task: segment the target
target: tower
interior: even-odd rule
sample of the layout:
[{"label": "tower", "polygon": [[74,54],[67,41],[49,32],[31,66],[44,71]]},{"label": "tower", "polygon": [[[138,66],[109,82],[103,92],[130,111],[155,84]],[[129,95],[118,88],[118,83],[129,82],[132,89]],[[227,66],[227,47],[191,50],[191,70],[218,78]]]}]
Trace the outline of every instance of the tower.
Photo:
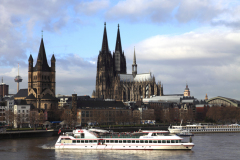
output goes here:
[{"label": "tower", "polygon": [[105,99],[111,99],[113,96],[113,91],[112,82],[114,78],[113,65],[113,59],[110,51],[109,51],[107,35],[106,26],[106,21],[104,24],[104,29],[102,45],[101,51],[99,51],[98,59],[97,64],[96,86],[96,97],[100,98],[101,97]]},{"label": "tower", "polygon": [[7,85],[4,83],[3,82],[3,77],[2,79],[2,83],[0,85],[0,96],[5,97],[3,96],[8,95],[9,91],[8,93],[9,89],[9,85]]},{"label": "tower", "polygon": [[132,75],[135,77],[137,74],[137,68],[136,59],[135,50],[135,46],[134,48],[134,54],[132,68]]},{"label": "tower", "polygon": [[41,41],[38,54],[37,61],[35,66],[33,66],[33,59],[31,53],[28,60],[29,64],[28,71],[28,97],[26,98],[29,102],[32,101],[31,104],[36,103],[35,107],[39,109],[52,109],[57,106],[57,104],[55,96],[55,73],[56,75],[55,68],[55,64],[56,60],[54,54],[52,55],[51,60],[51,67],[49,67],[45,50],[43,38],[42,37]]},{"label": "tower", "polygon": [[114,72],[114,76],[120,74],[126,74],[126,59],[124,55],[124,52],[122,50],[121,39],[120,35],[119,24],[118,25],[117,37],[116,39],[115,52],[113,52],[113,64]]},{"label": "tower", "polygon": [[188,84],[186,84],[186,87],[184,92],[184,96],[190,96],[190,92],[188,86]]},{"label": "tower", "polygon": [[18,65],[18,74],[15,78],[14,81],[17,82],[17,93],[19,90],[19,82],[22,82],[22,78],[19,74],[19,63]]}]

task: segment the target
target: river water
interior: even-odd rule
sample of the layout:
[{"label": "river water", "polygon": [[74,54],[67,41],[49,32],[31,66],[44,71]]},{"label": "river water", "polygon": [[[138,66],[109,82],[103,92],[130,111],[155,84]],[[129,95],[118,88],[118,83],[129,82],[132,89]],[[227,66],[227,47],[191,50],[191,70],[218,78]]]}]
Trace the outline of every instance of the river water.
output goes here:
[{"label": "river water", "polygon": [[[58,160],[71,159],[81,159],[98,160],[127,159],[139,160],[154,159],[160,159],[177,160],[182,159],[186,160],[191,159],[200,159],[217,160],[221,159],[232,160],[240,159],[240,133],[209,133],[207,134],[195,134],[192,139],[195,145],[191,151],[180,151],[176,150],[170,151],[158,150],[154,151],[142,150],[106,150],[57,150],[53,149],[55,143],[58,137],[48,137],[32,138],[14,139],[10,139],[0,140],[0,160],[17,160],[32,159],[36,160],[41,159],[54,159]],[[185,141],[188,141],[189,137],[184,137]]]}]

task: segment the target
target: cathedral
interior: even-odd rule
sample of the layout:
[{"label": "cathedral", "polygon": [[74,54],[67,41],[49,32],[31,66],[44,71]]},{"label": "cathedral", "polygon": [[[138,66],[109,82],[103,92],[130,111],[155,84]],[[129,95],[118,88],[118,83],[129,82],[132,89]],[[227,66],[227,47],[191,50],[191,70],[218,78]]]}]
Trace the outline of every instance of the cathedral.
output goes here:
[{"label": "cathedral", "polygon": [[[48,114],[52,114],[53,110],[57,108],[58,100],[55,96],[55,78],[56,74],[55,67],[55,62],[56,62],[54,54],[52,55],[51,60],[51,67],[49,67],[47,60],[44,44],[43,39],[42,37],[38,54],[37,61],[35,66],[33,66],[33,59],[31,54],[29,57],[29,61],[28,59],[29,64],[28,69],[28,95],[26,98],[26,100],[28,104],[32,104],[36,109],[40,110],[42,109],[47,110]],[[48,115],[49,118],[52,115]]]},{"label": "cathedral", "polygon": [[122,50],[120,34],[119,25],[118,26],[116,43],[115,48],[115,52],[111,53],[109,49],[107,36],[106,23],[104,25],[104,30],[101,50],[99,52],[97,64],[96,85],[96,89],[93,93],[92,97],[99,98],[110,99],[114,99],[118,101],[138,101],[143,98],[147,98],[154,95],[157,96],[163,96],[163,88],[160,82],[156,83],[155,78],[151,73],[147,73],[139,74],[137,72],[137,67],[135,49],[134,47],[132,70],[132,74],[127,74],[126,58]]}]

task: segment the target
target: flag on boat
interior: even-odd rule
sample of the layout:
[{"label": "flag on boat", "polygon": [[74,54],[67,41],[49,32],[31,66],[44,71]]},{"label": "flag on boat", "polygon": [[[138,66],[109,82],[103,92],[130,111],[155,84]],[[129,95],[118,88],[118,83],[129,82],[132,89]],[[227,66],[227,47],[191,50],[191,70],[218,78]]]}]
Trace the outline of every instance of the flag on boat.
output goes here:
[{"label": "flag on boat", "polygon": [[61,129],[59,129],[58,134],[62,133],[61,132]]}]

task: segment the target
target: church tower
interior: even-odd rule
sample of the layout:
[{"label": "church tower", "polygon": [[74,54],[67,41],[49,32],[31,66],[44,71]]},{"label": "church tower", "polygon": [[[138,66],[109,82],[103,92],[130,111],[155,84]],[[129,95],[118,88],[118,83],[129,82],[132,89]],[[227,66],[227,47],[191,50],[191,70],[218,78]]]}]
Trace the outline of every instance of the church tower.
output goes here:
[{"label": "church tower", "polygon": [[124,55],[124,52],[122,52],[121,40],[120,36],[119,23],[118,26],[117,37],[116,41],[115,52],[113,52],[113,62],[114,72],[114,76],[120,74],[126,74],[126,59]]},{"label": "church tower", "polygon": [[134,78],[137,74],[137,68],[136,59],[135,50],[135,46],[134,49],[134,54],[132,68],[132,74]]},{"label": "church tower", "polygon": [[114,76],[113,63],[113,59],[110,51],[109,51],[107,35],[106,26],[106,22],[104,25],[104,29],[102,45],[101,51],[99,51],[97,66],[96,85],[96,90],[95,95],[97,98],[112,99],[113,95],[113,86],[112,88]]},{"label": "church tower", "polygon": [[42,37],[36,64],[33,68],[33,59],[31,54],[29,57],[29,61],[28,59],[29,64],[28,71],[28,97],[26,97],[26,99],[29,103],[34,105],[37,109],[52,109],[57,106],[57,102],[55,96],[55,73],[56,75],[55,67],[55,63],[56,61],[53,53],[51,60],[51,67],[49,67],[47,60],[44,44],[43,39]]},{"label": "church tower", "polygon": [[187,83],[186,86],[184,93],[184,96],[190,96],[190,93]]}]

